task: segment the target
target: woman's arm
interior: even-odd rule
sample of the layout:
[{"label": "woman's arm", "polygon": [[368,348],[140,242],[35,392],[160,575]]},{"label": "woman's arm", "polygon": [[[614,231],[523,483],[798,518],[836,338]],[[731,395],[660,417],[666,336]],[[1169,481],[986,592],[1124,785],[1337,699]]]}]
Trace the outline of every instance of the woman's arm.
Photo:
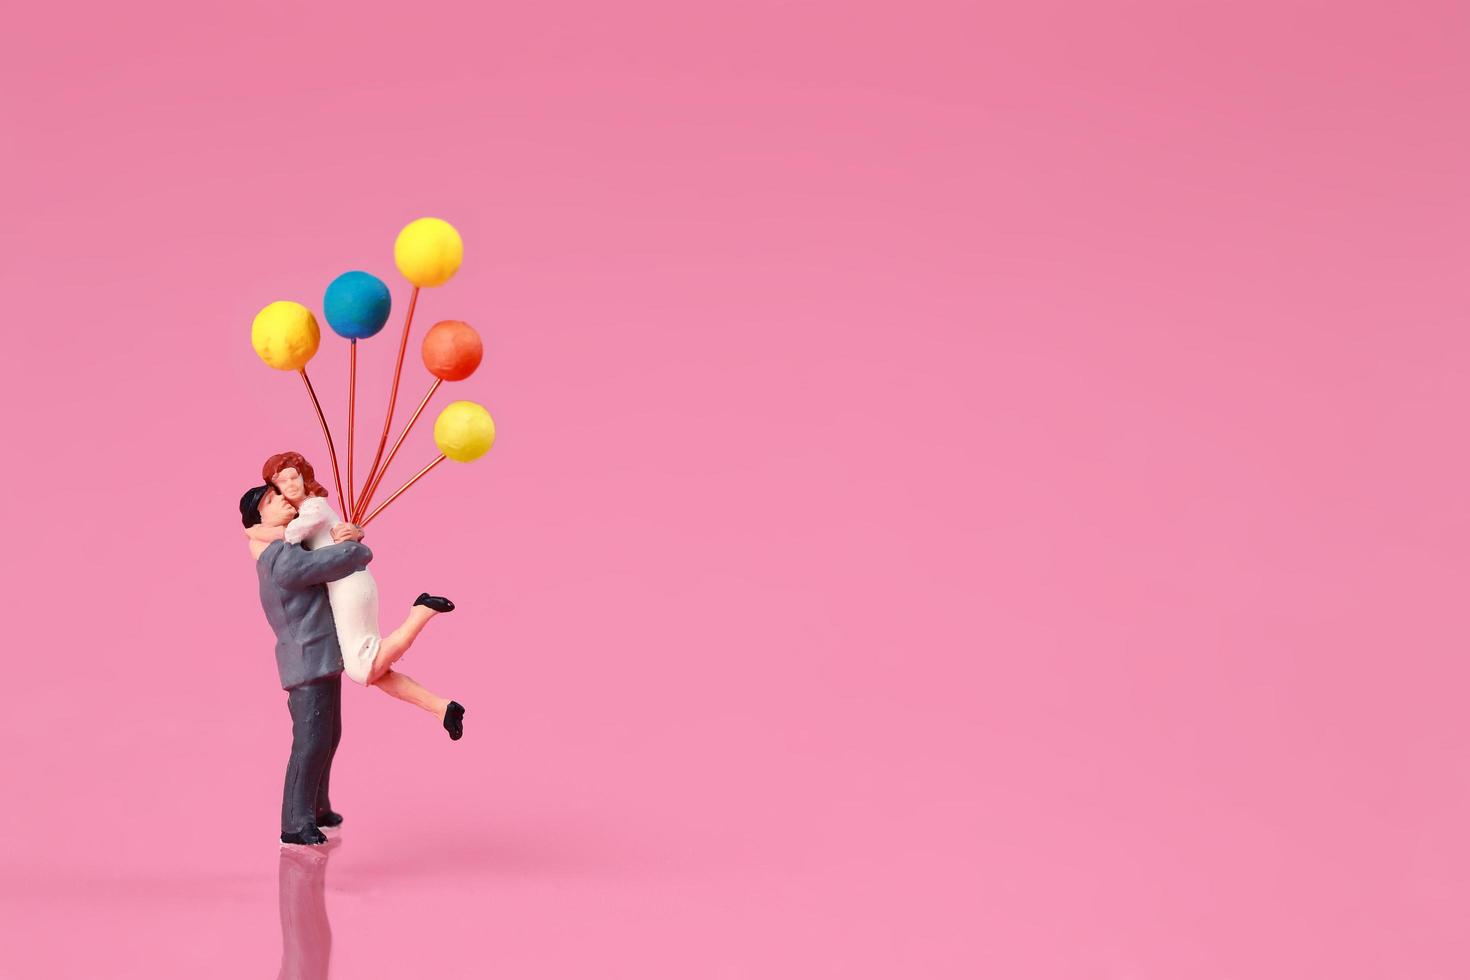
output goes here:
[{"label": "woman's arm", "polygon": [[244,529],[247,537],[250,541],[266,544],[283,538],[286,530],[284,526],[268,526],[261,523]]},{"label": "woman's arm", "polygon": [[319,529],[335,522],[335,516],[323,497],[310,497],[302,503],[297,516],[285,528],[285,539],[288,543],[299,544],[308,538]]}]

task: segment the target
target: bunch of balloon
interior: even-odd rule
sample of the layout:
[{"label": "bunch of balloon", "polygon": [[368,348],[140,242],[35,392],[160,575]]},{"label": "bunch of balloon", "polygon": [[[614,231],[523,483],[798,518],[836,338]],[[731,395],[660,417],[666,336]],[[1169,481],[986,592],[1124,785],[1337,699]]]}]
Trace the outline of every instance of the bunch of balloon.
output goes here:
[{"label": "bunch of balloon", "polygon": [[373,461],[359,490],[354,471],[357,340],[372,338],[384,328],[391,310],[391,294],[386,283],[362,270],[342,273],[327,288],[322,309],[332,330],[349,342],[347,480],[345,497],[338,461],[329,426],[305,367],[320,345],[320,331],[313,313],[300,304],[281,300],[262,309],[252,325],[252,343],[258,355],[270,368],[298,371],[305,383],[327,443],[337,494],[351,520],[364,526],[445,458],[467,463],[485,454],[494,442],[495,428],[488,411],[474,402],[458,401],[446,407],[436,420],[434,437],[441,454],[370,512],[369,506],[406,437],[441,384],[467,379],[483,360],[483,342],[471,325],[459,320],[439,321],[425,336],[421,351],[424,365],[434,380],[385,458],[384,452],[391,427],[412,321],[420,290],[444,285],[462,264],[463,243],[456,229],[438,218],[422,218],[408,224],[397,236],[394,248],[395,265],[413,287],[399,347],[382,435]]}]

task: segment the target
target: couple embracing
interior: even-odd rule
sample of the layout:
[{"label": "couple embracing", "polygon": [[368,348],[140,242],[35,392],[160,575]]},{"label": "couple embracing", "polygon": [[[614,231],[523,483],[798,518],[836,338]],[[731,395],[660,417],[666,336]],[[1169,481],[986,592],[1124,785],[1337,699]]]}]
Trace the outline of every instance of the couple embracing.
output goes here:
[{"label": "couple embracing", "polygon": [[262,467],[263,484],[247,490],[240,500],[241,517],[256,565],[263,609],[277,637],[276,659],[293,724],[293,742],[283,790],[281,842],[292,844],[321,844],[328,840],[319,828],[340,826],[343,818],[331,809],[329,797],[330,765],[341,736],[341,674],[434,714],[454,741],[462,738],[464,707],[457,702],[439,697],[393,667],[433,616],[454,610],[452,601],[423,592],[414,602],[404,623],[386,636],[379,633],[377,586],[366,567],[373,557],[358,526],[343,522],[329,505],[309,463],[297,452],[273,455]]}]

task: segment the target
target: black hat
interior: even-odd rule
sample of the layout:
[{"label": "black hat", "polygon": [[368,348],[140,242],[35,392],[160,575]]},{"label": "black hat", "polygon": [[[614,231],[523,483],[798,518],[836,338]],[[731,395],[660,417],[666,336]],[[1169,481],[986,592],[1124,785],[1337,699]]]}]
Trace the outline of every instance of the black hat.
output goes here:
[{"label": "black hat", "polygon": [[259,508],[260,504],[266,493],[273,489],[269,483],[246,490],[240,501],[240,509],[243,525],[248,528],[261,523]]}]

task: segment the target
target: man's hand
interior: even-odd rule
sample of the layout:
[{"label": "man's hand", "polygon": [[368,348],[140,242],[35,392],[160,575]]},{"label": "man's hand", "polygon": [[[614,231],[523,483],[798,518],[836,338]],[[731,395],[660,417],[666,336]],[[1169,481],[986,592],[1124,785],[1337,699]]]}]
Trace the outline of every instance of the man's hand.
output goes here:
[{"label": "man's hand", "polygon": [[364,536],[362,529],[354,524],[346,522],[339,522],[332,527],[331,534],[335,543],[341,543],[348,540],[361,542]]}]

